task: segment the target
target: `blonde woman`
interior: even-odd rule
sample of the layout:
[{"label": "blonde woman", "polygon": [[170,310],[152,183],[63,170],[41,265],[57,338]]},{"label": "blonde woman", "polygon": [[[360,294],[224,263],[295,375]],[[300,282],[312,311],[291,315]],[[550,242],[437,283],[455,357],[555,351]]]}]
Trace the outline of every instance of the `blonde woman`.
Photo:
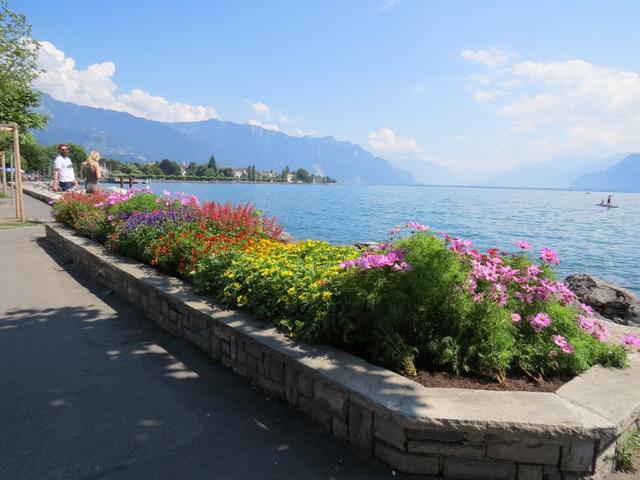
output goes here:
[{"label": "blonde woman", "polygon": [[99,163],[100,155],[97,151],[92,151],[84,162],[83,161],[80,167],[80,174],[81,178],[85,179],[85,188],[88,193],[98,193],[102,191],[102,188],[100,184],[101,172]]}]

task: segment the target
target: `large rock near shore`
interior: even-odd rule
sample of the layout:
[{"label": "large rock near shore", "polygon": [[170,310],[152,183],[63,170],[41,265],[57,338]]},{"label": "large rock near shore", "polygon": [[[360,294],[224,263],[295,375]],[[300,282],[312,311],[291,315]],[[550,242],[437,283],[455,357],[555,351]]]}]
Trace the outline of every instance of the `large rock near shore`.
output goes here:
[{"label": "large rock near shore", "polygon": [[595,311],[604,317],[618,323],[629,325],[640,326],[640,300],[627,290],[608,283],[594,276],[587,274],[572,274],[567,277],[565,281],[567,285],[576,295],[580,301],[591,306]]}]

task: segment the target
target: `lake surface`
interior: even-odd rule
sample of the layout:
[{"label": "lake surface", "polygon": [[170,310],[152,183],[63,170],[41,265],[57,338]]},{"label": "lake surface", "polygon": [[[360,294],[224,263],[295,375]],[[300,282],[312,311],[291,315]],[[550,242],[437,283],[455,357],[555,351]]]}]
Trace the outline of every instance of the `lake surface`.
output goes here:
[{"label": "lake surface", "polygon": [[536,253],[544,246],[554,249],[560,257],[561,263],[556,269],[560,279],[571,273],[590,273],[628,289],[640,297],[640,193],[615,193],[612,202],[621,208],[609,209],[596,206],[606,194],[568,191],[469,188],[422,186],[389,186],[197,183],[156,183],[151,185],[153,192],[160,193],[164,190],[194,194],[201,200],[237,203],[250,202],[267,216],[275,216],[281,225],[297,239],[313,238],[339,244],[351,244],[361,241],[380,241],[388,239],[390,228],[409,222],[419,222],[430,226],[437,231],[443,230],[451,235],[470,239],[482,252],[493,246],[513,253],[517,239],[532,242]]}]

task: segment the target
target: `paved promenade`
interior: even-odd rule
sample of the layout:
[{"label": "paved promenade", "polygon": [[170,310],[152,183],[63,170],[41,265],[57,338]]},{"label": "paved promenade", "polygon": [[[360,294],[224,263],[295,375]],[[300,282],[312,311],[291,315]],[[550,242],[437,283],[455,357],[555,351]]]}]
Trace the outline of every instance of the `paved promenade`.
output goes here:
[{"label": "paved promenade", "polygon": [[[173,479],[368,479],[413,478],[397,474],[394,478],[390,468],[322,432],[315,423],[251,385],[225,367],[210,363],[205,355],[186,342],[163,333],[134,308],[89,279],[71,263],[65,263],[46,245],[43,226],[0,230],[0,408],[0,479],[14,480]],[[25,195],[26,217],[49,220],[49,206]],[[0,219],[13,216],[2,206]]]}]

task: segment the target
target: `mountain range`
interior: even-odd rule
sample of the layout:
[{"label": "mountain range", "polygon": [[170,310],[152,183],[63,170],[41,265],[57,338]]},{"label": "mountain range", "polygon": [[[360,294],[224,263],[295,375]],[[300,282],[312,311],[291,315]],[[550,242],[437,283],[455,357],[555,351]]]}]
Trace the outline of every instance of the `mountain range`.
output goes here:
[{"label": "mountain range", "polygon": [[81,145],[87,150],[98,150],[102,156],[124,161],[158,161],[165,158],[182,163],[206,163],[213,154],[218,165],[237,167],[255,165],[258,170],[274,170],[280,173],[287,165],[292,169],[303,168],[318,175],[329,176],[343,183],[355,183],[416,184],[416,180],[409,172],[393,166],[383,159],[350,142],[338,141],[331,137],[296,137],[250,125],[212,119],[204,121],[185,123],[166,123],[139,118],[126,113],[62,102],[42,94],[40,112],[50,116],[46,129],[33,131],[38,143],[49,144],[69,142]]},{"label": "mountain range", "polygon": [[33,131],[38,142],[44,144],[67,142],[77,143],[87,150],[97,150],[105,157],[137,162],[158,161],[166,158],[181,163],[206,163],[213,154],[219,166],[243,167],[254,164],[258,170],[274,170],[279,172],[287,166],[292,169],[303,168],[318,175],[329,176],[343,183],[384,184],[429,184],[468,185],[525,188],[546,188],[640,192],[640,154],[615,154],[603,159],[584,155],[568,155],[537,163],[522,163],[486,182],[476,177],[476,183],[470,183],[464,175],[455,173],[440,164],[409,156],[387,160],[373,154],[353,143],[336,140],[332,137],[297,137],[251,125],[213,119],[186,123],[166,123],[139,118],[126,113],[63,102],[43,93],[39,112],[49,115],[50,119],[46,129]]}]

